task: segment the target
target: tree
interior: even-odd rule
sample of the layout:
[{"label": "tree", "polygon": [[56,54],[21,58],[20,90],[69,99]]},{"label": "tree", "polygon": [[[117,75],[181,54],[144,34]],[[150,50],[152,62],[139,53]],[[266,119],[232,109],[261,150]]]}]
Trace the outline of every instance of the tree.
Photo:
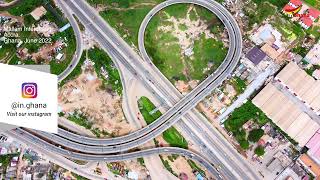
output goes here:
[{"label": "tree", "polygon": [[261,137],[263,136],[264,132],[262,129],[253,129],[253,130],[249,132],[248,140],[252,142],[258,142]]},{"label": "tree", "polygon": [[247,150],[249,147],[249,142],[246,140],[241,140],[240,142],[239,140],[240,147],[245,150]]},{"label": "tree", "polygon": [[254,151],[255,154],[259,156],[263,156],[265,152],[264,147],[260,146],[258,146]]}]

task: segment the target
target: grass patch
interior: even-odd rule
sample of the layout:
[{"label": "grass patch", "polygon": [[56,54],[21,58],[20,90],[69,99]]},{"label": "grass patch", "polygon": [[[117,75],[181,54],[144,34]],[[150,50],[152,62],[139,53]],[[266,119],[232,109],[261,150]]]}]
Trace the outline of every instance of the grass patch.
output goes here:
[{"label": "grass patch", "polygon": [[[148,125],[149,124],[153,122],[161,116],[162,114],[159,110],[154,113],[155,114],[150,114],[150,112],[154,110],[156,108],[152,102],[146,97],[142,97],[138,100],[138,104],[140,112],[144,118]],[[163,132],[163,137],[166,142],[170,144],[170,146],[183,148],[187,149],[188,148],[188,144],[184,137],[173,127],[170,127],[170,128]]]},{"label": "grass patch", "polygon": [[8,12],[11,14],[15,16],[25,15],[30,13],[37,7],[43,4],[44,1],[42,0],[28,0],[21,3],[14,7],[8,9]]},{"label": "grass patch", "polygon": [[83,127],[89,130],[97,137],[101,137],[101,135],[105,136],[109,136],[114,137],[114,135],[107,132],[108,131],[98,129],[93,127],[93,122],[89,121],[86,116],[82,113],[80,113],[77,111],[76,110],[73,114],[68,116],[67,119],[77,124],[78,125]]},{"label": "grass patch", "polygon": [[188,143],[184,137],[173,127],[170,127],[170,128],[163,132],[163,136],[164,140],[170,144],[170,146],[174,147],[178,147],[186,149],[188,148]]},{"label": "grass patch", "polygon": [[[102,50],[98,48],[93,48],[95,49],[90,49],[88,52],[88,58],[94,62],[95,64],[94,66],[99,78],[103,80],[103,88],[111,89],[114,92],[121,96],[122,94],[122,86],[121,81],[120,74],[118,70],[109,56]],[[108,76],[108,78],[105,77],[102,72],[102,68],[107,72]]]},{"label": "grass patch", "polygon": [[152,114],[148,113],[152,111],[156,108],[152,102],[146,97],[141,97],[138,101],[138,103],[139,109],[144,118],[144,119],[148,125],[150,124],[160,117],[163,114],[159,111],[156,111],[156,112]]},{"label": "grass patch", "polygon": [[90,122],[84,114],[80,113],[77,111],[75,111],[73,115],[68,116],[67,119],[75,123],[80,126],[85,127],[85,128],[90,130],[92,128],[93,124],[94,123]]},{"label": "grass patch", "polygon": [[[122,36],[127,36],[123,38],[130,44],[134,44],[137,48],[138,40],[138,33],[140,25],[142,21],[149,11],[153,8],[153,4],[155,5],[163,1],[161,0],[146,0],[148,1],[140,0],[120,0],[122,1],[114,0],[106,0],[101,2],[98,2],[98,4],[104,4],[110,6],[110,9],[100,12],[100,14],[118,33]],[[92,4],[97,4],[93,1],[100,1],[98,0],[88,0],[88,2]],[[126,8],[120,11],[112,8]],[[129,8],[135,5],[139,6],[135,8]],[[145,3],[151,3],[149,4],[143,4]]]},{"label": "grass patch", "polygon": [[72,176],[76,178],[76,180],[90,180],[86,178],[79,175],[75,173],[71,172]]},{"label": "grass patch", "polygon": [[235,77],[231,82],[237,93],[239,94],[243,93],[247,86],[245,81],[238,77]]},{"label": "grass patch", "polygon": [[283,14],[279,14],[279,16],[275,16],[274,19],[271,24],[272,24],[272,26],[276,28],[287,40],[291,41],[295,38],[303,39],[304,38],[306,34],[301,26],[295,22],[292,22],[284,18],[283,19],[284,15]]},{"label": "grass patch", "polygon": [[[168,79],[172,82],[176,80],[187,80],[187,79],[182,72],[184,67],[181,61],[180,50],[179,44],[175,43],[169,45],[165,43],[177,42],[177,39],[168,33],[158,33],[157,28],[160,22],[168,13],[170,16],[181,17],[181,18],[186,16],[187,10],[190,6],[189,4],[178,4],[166,8],[165,11],[161,11],[158,15],[154,16],[148,26],[146,33],[146,42],[145,42],[147,51],[152,58],[155,64]],[[141,0],[122,0],[124,1],[108,0],[104,1],[98,0],[86,0],[94,6],[98,4],[108,5],[108,9],[99,13],[130,45],[137,47],[138,30],[142,21],[149,11],[157,4],[164,1],[162,0],[149,0],[145,1]],[[219,48],[222,44],[217,43],[214,41],[204,42],[203,37],[197,46],[199,47],[195,53],[196,59],[189,64],[191,72],[189,77],[202,80],[205,76],[202,72],[207,65],[209,61],[215,61],[216,66],[213,67],[207,74],[212,72],[220,63],[223,59],[217,57],[225,56],[225,50],[221,51]],[[208,21],[215,26],[217,24],[221,25],[213,14],[209,11],[201,7],[195,6],[200,17]],[[155,33],[161,36],[159,40],[151,39],[154,38]],[[186,26],[179,26],[180,30],[185,30]],[[202,52],[202,46],[206,47],[205,51]],[[168,22],[161,22],[167,26]],[[216,48],[217,46],[218,50],[209,48],[211,47]],[[216,23],[212,23],[213,20],[217,21]],[[194,13],[190,15],[196,17]],[[210,55],[215,54],[215,57]],[[216,30],[213,27],[212,30]]]},{"label": "grass patch", "polygon": [[[193,48],[193,57],[191,58],[187,56],[181,55],[181,48],[177,38],[170,32],[163,32],[157,28],[161,26],[171,26],[174,24],[168,24],[171,22],[165,21],[168,19],[168,15],[177,18],[186,18],[187,11],[190,6],[189,4],[177,4],[169,7],[155,15],[148,25],[145,36],[145,45],[148,53],[151,57],[154,63],[167,78],[172,82],[179,80],[203,80],[206,76],[214,71],[223,61],[227,51],[222,42],[213,38],[206,39],[204,33],[200,36],[199,40],[195,40]],[[209,29],[218,36],[222,26],[219,20],[209,11],[200,7],[194,6],[199,15],[200,19],[208,21]],[[198,18],[192,10],[189,18],[195,20]],[[180,24],[179,29],[183,31],[187,30],[187,26],[184,24]]]},{"label": "grass patch", "polygon": [[188,163],[193,170],[197,170],[202,176],[205,176],[205,171],[200,168],[195,162],[189,159],[190,160],[187,160]]},{"label": "grass patch", "polygon": [[63,32],[59,32],[55,34],[52,38],[55,40],[60,39],[64,39],[65,43],[67,43],[68,46],[61,51],[66,55],[64,56],[66,56],[64,60],[60,62],[53,60],[50,62],[51,72],[52,73],[57,75],[61,73],[67,68],[71,61],[76,50],[76,41],[74,33],[72,28],[69,28]]},{"label": "grass patch", "polygon": [[273,5],[266,1],[258,4],[257,5],[256,11],[252,10],[252,9],[245,11],[246,14],[249,18],[249,26],[251,27],[255,24],[261,24],[264,20],[270,16],[275,14],[276,12],[276,10]]},{"label": "grass patch", "polygon": [[170,172],[175,176],[178,177],[178,176],[173,170],[168,161],[163,159],[164,158],[160,155],[159,155],[162,162],[166,169]]},{"label": "grass patch", "polygon": [[269,2],[277,7],[279,8],[277,9],[280,9],[284,7],[288,2],[288,0],[253,0],[253,2],[257,3],[255,4],[260,4],[265,2]]},{"label": "grass patch", "polygon": [[318,0],[304,0],[304,2],[311,6],[313,6],[313,7],[318,9],[319,11],[320,9],[320,1]]}]

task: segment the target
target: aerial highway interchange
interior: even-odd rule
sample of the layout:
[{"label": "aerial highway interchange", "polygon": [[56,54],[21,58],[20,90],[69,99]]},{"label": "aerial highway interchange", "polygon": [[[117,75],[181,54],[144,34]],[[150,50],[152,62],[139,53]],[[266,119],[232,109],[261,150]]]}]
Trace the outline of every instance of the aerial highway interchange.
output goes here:
[{"label": "aerial highway interchange", "polygon": [[[77,34],[77,52],[68,68],[58,77],[60,81],[69,75],[79,61],[82,52],[80,31],[75,21],[72,16],[73,13],[86,28],[95,36],[97,41],[110,56],[118,67],[120,63],[136,78],[143,83],[144,86],[151,91],[154,96],[166,104],[169,109],[155,122],[141,129],[127,135],[120,137],[104,139],[92,138],[77,135],[63,129],[59,129],[59,135],[51,134],[43,132],[19,128],[11,132],[17,136],[23,134],[24,138],[40,145],[47,150],[55,152],[64,156],[80,160],[92,161],[103,159],[106,161],[121,161],[156,154],[166,153],[183,155],[200,163],[205,167],[218,179],[258,179],[258,177],[248,164],[242,161],[240,156],[231,148],[227,145],[225,145],[231,153],[243,166],[240,167],[237,163],[233,163],[226,153],[223,153],[221,148],[210,144],[201,142],[201,138],[195,137],[197,143],[204,148],[208,156],[200,155],[195,152],[179,148],[159,148],[149,149],[128,153],[126,151],[140,146],[156,137],[170,127],[178,122],[184,127],[185,131],[192,133],[192,129],[186,125],[183,121],[191,122],[198,132],[202,132],[201,128],[205,124],[194,107],[215,88],[223,82],[232,72],[239,60],[242,48],[242,40],[241,33],[237,24],[230,13],[221,5],[215,1],[203,0],[169,0],[159,4],[150,11],[141,24],[138,39],[141,58],[123,41],[105,21],[104,22],[85,1],[57,0],[63,8]],[[168,6],[181,3],[190,3],[199,5],[208,9],[218,17],[227,28],[230,42],[228,53],[224,61],[218,69],[201,83],[187,95],[183,97],[162,74],[153,64],[144,47],[144,36],[145,30],[149,22],[156,13]],[[211,136],[218,136],[220,142],[227,143],[214,129],[209,135],[203,133],[209,143],[215,141]],[[225,161],[229,164],[222,163],[220,159],[216,157],[216,153],[223,154]],[[218,171],[215,164],[221,164],[222,169]]]}]

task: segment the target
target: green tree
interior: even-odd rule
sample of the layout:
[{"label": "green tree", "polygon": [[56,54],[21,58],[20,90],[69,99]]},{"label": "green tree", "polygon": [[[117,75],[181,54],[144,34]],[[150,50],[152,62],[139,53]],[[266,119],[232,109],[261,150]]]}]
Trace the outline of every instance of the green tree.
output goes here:
[{"label": "green tree", "polygon": [[253,130],[249,132],[248,140],[252,142],[258,142],[261,137],[263,136],[264,132],[262,129],[253,129]]},{"label": "green tree", "polygon": [[247,150],[249,147],[249,142],[246,140],[241,140],[240,142],[239,140],[240,147],[245,150]]},{"label": "green tree", "polygon": [[264,147],[260,146],[258,146],[254,151],[255,154],[259,156],[263,156],[265,152]]}]

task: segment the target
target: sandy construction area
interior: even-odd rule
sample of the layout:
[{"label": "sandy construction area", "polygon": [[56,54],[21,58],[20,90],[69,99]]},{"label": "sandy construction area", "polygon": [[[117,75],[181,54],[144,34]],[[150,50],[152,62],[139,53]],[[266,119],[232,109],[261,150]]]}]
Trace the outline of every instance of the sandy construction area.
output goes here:
[{"label": "sandy construction area", "polygon": [[96,73],[92,70],[86,70],[77,78],[69,82],[62,87],[59,92],[59,104],[62,108],[63,112],[71,114],[76,111],[80,111],[81,113],[85,114],[89,121],[94,122],[93,128],[99,128],[100,130],[104,130],[114,136],[120,136],[128,133],[132,130],[130,126],[126,120],[122,110],[121,103],[122,99],[119,95],[113,92],[109,92],[101,88],[103,82],[98,78]]}]

